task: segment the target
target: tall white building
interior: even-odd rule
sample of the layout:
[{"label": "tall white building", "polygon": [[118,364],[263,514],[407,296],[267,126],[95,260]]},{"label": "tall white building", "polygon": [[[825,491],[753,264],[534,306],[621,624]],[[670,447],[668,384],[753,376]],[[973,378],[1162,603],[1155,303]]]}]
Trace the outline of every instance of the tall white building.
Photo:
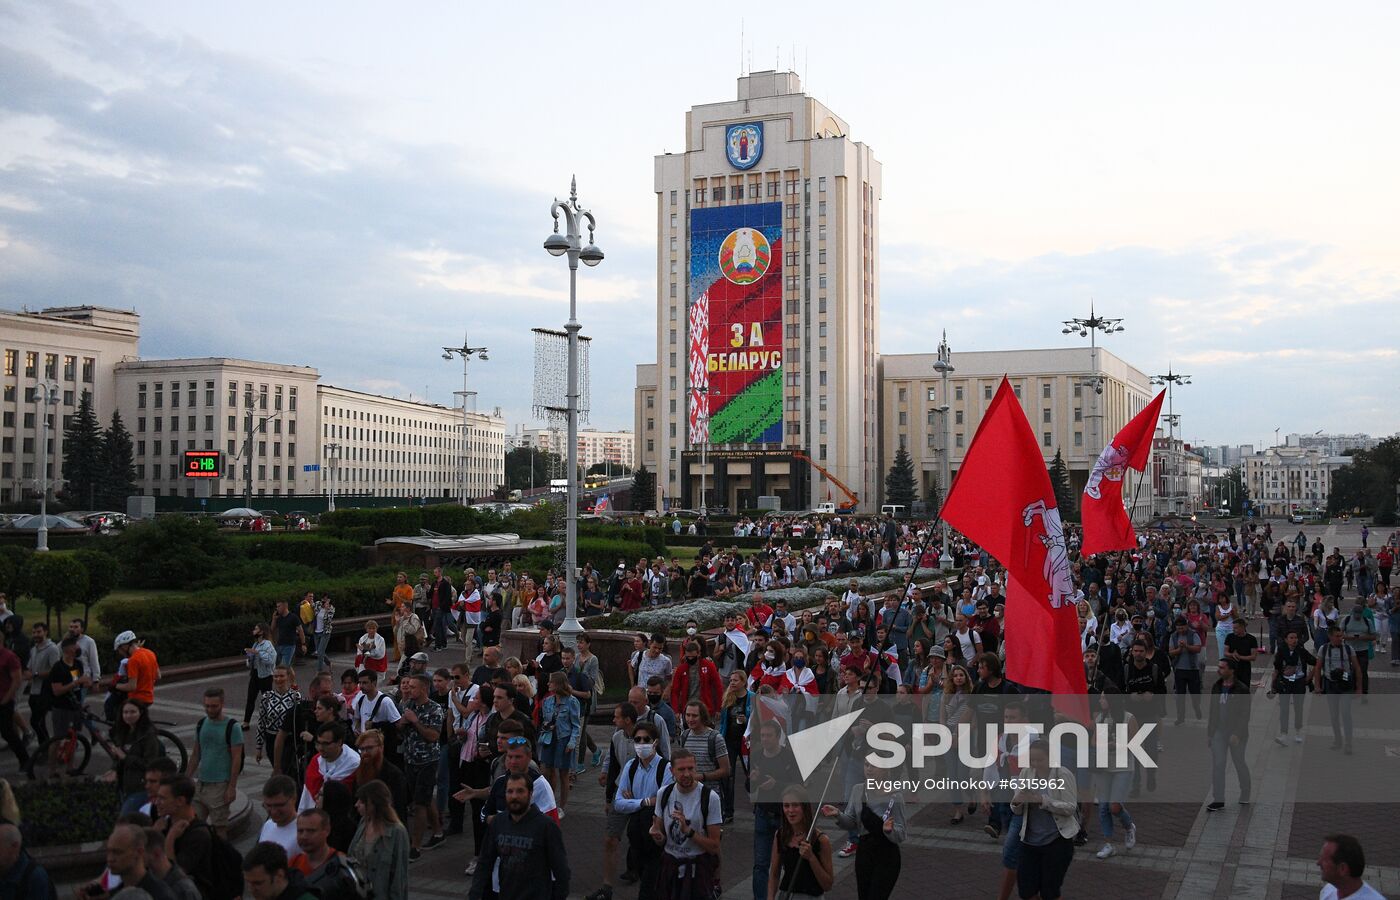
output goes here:
[{"label": "tall white building", "polygon": [[869,147],[850,138],[848,123],[802,90],[794,72],[764,71],[739,77],[735,100],[696,105],[686,115],[685,150],[655,157],[657,252],[657,338],[654,394],[638,385],[638,402],[652,396],[654,428],[638,435],[654,449],[641,451],[641,459],[656,459],[658,506],[754,508],[760,495],[778,495],[789,510],[817,503],[829,493],[828,475],[854,487],[866,512],[874,508],[879,480],[876,365],[879,305],[879,213],[882,168]]},{"label": "tall white building", "polygon": [[[318,461],[316,392],[319,375],[315,368],[227,358],[191,358],[121,362],[115,369],[118,403],[133,441],[137,485],[147,495],[196,497],[204,483],[213,495],[243,496],[250,478],[253,497],[315,493],[315,476],[303,468]],[[223,476],[207,481],[182,476],[184,450],[217,450],[223,453]]]},{"label": "tall white building", "polygon": [[[140,326],[137,312],[92,306],[46,308],[37,312],[0,311],[0,349],[3,353],[3,374],[0,379],[0,502],[10,502],[37,495],[41,461],[47,453],[52,489],[61,484],[63,432],[76,410],[83,393],[91,393],[99,426],[107,427],[117,406],[114,369],[119,362],[137,358]],[[48,380],[60,385],[59,408],[51,417],[49,447],[40,448],[42,421],[40,417],[38,383]]]},{"label": "tall white building", "polygon": [[335,494],[451,500],[463,496],[463,472],[465,468],[465,495],[469,500],[489,497],[504,481],[505,425],[499,414],[467,413],[463,443],[464,422],[462,409],[375,395],[329,385],[317,387],[319,417],[320,471],[316,491],[324,491],[328,480],[334,479]]}]

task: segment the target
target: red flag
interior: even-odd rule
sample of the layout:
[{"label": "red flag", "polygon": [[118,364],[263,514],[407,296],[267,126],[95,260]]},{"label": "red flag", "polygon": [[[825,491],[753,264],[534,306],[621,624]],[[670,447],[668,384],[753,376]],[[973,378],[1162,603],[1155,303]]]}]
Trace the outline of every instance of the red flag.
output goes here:
[{"label": "red flag", "polygon": [[1006,676],[1017,684],[1079,698],[1056,704],[1070,714],[1087,722],[1086,686],[1076,609],[1070,598],[1074,590],[1070,560],[1052,486],[1038,442],[1008,381],[1004,379],[981,422],[949,492],[941,517],[993,556],[1008,570],[1005,626]]},{"label": "red flag", "polygon": [[1122,499],[1123,481],[1126,469],[1145,470],[1165,391],[1161,392],[1106,445],[1091,470],[1081,501],[1083,532],[1082,553],[1086,556],[1101,552],[1134,549],[1137,545],[1136,535]]}]

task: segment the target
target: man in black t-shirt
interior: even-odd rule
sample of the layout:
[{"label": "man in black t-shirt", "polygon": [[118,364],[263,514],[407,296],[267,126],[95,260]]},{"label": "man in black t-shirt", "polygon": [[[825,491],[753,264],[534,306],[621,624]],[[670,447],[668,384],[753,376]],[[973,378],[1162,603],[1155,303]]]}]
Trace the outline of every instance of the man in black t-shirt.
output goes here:
[{"label": "man in black t-shirt", "polygon": [[1248,632],[1247,620],[1237,615],[1233,620],[1232,633],[1226,636],[1224,643],[1226,659],[1234,660],[1236,680],[1248,690],[1252,690],[1252,663],[1258,656],[1258,639]]},{"label": "man in black t-shirt", "polygon": [[292,666],[298,649],[304,653],[306,646],[305,634],[299,615],[290,611],[286,600],[277,602],[274,616],[271,623],[271,629],[277,653],[279,665]]}]

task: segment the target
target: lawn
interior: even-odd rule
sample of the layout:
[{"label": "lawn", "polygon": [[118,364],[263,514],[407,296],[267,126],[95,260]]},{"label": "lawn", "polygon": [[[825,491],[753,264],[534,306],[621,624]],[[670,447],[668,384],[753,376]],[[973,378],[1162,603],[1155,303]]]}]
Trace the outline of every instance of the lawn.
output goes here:
[{"label": "lawn", "polygon": [[[89,614],[89,632],[98,643],[110,637],[96,619],[96,612],[105,601],[111,599],[137,599],[158,597],[185,593],[175,589],[117,589],[92,608]],[[41,601],[26,594],[19,597],[16,602],[10,604],[12,610],[22,616],[27,625],[45,619],[45,609]],[[79,606],[64,609],[64,620],[70,619],[76,616],[81,617],[83,607]],[[61,624],[60,632],[66,630],[66,621]]]}]

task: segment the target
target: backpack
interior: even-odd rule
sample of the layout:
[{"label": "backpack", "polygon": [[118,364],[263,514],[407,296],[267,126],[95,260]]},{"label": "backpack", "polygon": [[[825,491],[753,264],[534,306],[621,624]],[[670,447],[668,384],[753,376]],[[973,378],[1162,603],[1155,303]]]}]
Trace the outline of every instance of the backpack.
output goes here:
[{"label": "backpack", "polygon": [[[728,751],[717,728],[711,728],[707,737],[707,749],[713,762],[717,764],[722,759],[728,759]],[[683,729],[678,739],[679,746],[685,746],[687,737],[692,733],[689,729]]]},{"label": "backpack", "polygon": [[195,822],[190,827],[203,827],[209,830],[210,848],[203,871],[187,873],[195,882],[204,900],[226,900],[230,898],[243,896],[244,884],[242,869],[242,856],[232,844],[220,837],[213,827],[204,822]]},{"label": "backpack", "polygon": [[318,892],[322,900],[371,900],[374,896],[373,884],[364,869],[363,863],[342,852],[336,852],[326,864],[325,874],[315,882],[305,881],[306,886]]},{"label": "backpack", "polygon": [[[226,746],[231,748],[232,744],[232,734],[235,721],[231,718],[226,722],[225,739]],[[199,744],[202,727],[207,719],[201,719],[196,726],[196,745]]]},{"label": "backpack", "polygon": [[[635,812],[629,814],[626,829],[629,842],[629,864],[636,862],[631,858],[635,855],[638,859],[647,859],[659,856],[663,849],[655,844],[650,835],[650,830],[654,816],[660,805],[650,810],[644,806]],[[659,757],[655,772],[656,786],[659,789],[666,776],[669,764],[666,759]],[[639,762],[635,757],[624,765],[622,775],[618,783],[619,790],[629,777],[626,766],[630,765],[634,775]]]},{"label": "backpack", "polygon": [[[387,761],[396,762],[400,759],[398,738],[399,734],[397,727],[393,723],[376,722],[375,718],[379,712],[384,701],[389,698],[387,694],[380,692],[375,701],[368,718],[368,727],[378,730],[381,734],[384,745],[384,754]],[[363,693],[356,699],[356,717],[363,702]]]},{"label": "backpack", "polygon": [[[35,897],[33,882],[36,870],[40,869],[33,857],[27,857],[20,876],[16,879],[17,887],[13,896],[17,898],[24,898],[28,900]],[[52,878],[48,878],[48,892],[42,896],[42,900],[57,900],[57,894]]]}]

